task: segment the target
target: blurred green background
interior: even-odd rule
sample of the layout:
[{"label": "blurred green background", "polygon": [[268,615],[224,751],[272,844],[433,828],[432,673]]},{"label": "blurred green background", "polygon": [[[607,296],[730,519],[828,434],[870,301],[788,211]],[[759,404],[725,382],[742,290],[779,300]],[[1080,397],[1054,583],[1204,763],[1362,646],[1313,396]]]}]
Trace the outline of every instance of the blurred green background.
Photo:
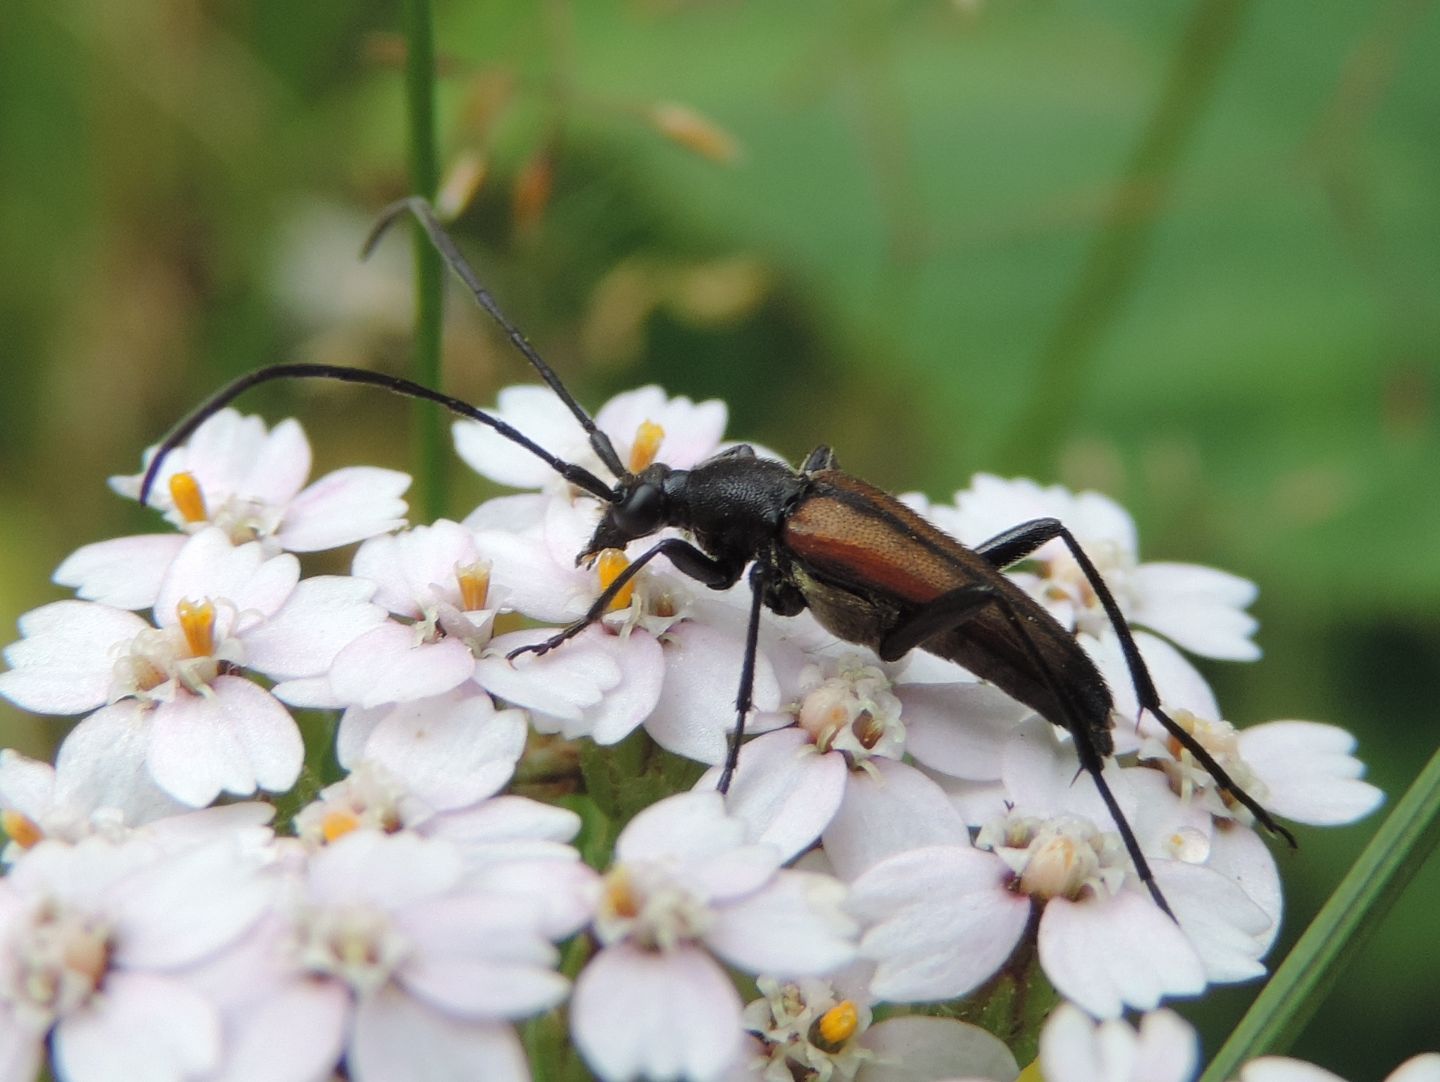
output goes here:
[{"label": "blurred green background", "polygon": [[[442,157],[484,176],[456,227],[506,307],[589,404],[642,381],[731,403],[732,431],[797,457],[828,441],[848,468],[884,486],[946,498],[978,469],[1104,489],[1136,514],[1147,558],[1210,562],[1260,582],[1261,664],[1207,667],[1230,719],[1323,718],[1356,731],[1373,780],[1397,796],[1440,739],[1440,459],[1436,417],[1440,335],[1440,15],[1424,0],[1313,4],[1203,0],[1186,3],[706,2],[458,1],[437,6]],[[354,255],[374,212],[407,189],[398,3],[11,1],[0,41],[0,547],[0,625],[63,593],[47,581],[62,556],[84,542],[153,527],[104,486],[108,474],[135,472],[142,448],[224,377],[272,360],[325,359],[399,370],[409,348],[409,249],[396,238],[366,267]],[[1359,1082],[1440,1041],[1440,862],[1431,862],[1294,1050]],[[408,463],[408,408],[359,393],[288,388],[248,403],[304,417],[322,470],[351,462]],[[454,293],[446,327],[446,386],[482,403],[529,372]],[[1339,831],[1303,830],[1299,854],[1281,854],[1293,936],[1374,828],[1374,821]],[[0,705],[2,743],[45,754],[61,728]],[[1211,1052],[1254,992],[1241,987],[1192,1008]],[[481,490],[457,475],[450,510],[463,515]]]}]

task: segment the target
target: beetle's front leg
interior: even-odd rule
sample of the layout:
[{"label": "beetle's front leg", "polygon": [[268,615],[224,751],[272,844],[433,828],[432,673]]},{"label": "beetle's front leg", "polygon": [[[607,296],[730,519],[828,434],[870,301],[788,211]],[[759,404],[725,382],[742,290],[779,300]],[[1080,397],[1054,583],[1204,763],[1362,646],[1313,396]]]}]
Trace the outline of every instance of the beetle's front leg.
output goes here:
[{"label": "beetle's front leg", "polygon": [[754,679],[757,656],[760,617],[770,572],[766,563],[757,560],[750,570],[752,597],[739,687],[736,700],[737,716],[736,725],[728,745],[727,756],[717,788],[722,794],[727,793],[737,767],[745,721],[752,707]]},{"label": "beetle's front leg", "polygon": [[738,581],[744,565],[724,562],[714,559],[689,542],[679,538],[667,538],[659,542],[628,565],[601,593],[584,616],[548,639],[512,650],[506,657],[511,660],[524,653],[543,655],[586,629],[602,617],[614,599],[643,567],[656,556],[663,555],[682,573],[713,589],[726,589]]}]

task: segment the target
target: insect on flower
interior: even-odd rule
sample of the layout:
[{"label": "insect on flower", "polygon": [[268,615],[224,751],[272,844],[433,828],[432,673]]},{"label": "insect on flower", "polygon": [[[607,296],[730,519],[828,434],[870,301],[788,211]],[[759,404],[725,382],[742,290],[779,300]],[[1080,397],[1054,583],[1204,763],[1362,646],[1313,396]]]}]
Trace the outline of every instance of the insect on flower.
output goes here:
[{"label": "insect on flower", "polygon": [[1171,912],[1101,768],[1113,751],[1112,694],[1095,663],[1066,628],[1002,573],[1055,538],[1064,542],[1115,631],[1141,708],[1155,717],[1233,799],[1294,846],[1293,836],[1236,782],[1195,737],[1167,714],[1131,631],[1103,578],[1067,527],[1054,517],[1023,522],[970,549],[895,498],[842,470],[830,447],[817,447],[798,468],[757,455],[750,445],[733,446],[686,470],[656,462],[627,468],[606,436],[496,303],[423,200],[412,198],[389,207],[370,237],[367,252],[394,221],[408,212],[416,216],[449,266],[580,424],[613,483],[553,454],[510,425],[456,398],[399,377],[334,365],[282,364],[257,370],[230,383],[172,431],[151,460],[139,497],[144,502],[166,456],[208,418],[251,386],[278,379],[315,378],[373,385],[443,406],[461,416],[478,421],[545,462],[566,481],[608,505],[591,539],[575,559],[578,566],[672,526],[689,537],[664,537],[613,576],[585,615],[549,638],[511,653],[553,651],[600,619],[646,564],[662,554],[680,572],[711,589],[726,590],[748,575],[751,598],[734,727],[718,788],[727,791],[736,768],[752,703],[761,611],[790,616],[808,609],[833,635],[871,648],[887,662],[918,648],[961,664],[1071,735],[1082,769],[1090,776],[1113,819],[1136,870],[1160,909]]}]

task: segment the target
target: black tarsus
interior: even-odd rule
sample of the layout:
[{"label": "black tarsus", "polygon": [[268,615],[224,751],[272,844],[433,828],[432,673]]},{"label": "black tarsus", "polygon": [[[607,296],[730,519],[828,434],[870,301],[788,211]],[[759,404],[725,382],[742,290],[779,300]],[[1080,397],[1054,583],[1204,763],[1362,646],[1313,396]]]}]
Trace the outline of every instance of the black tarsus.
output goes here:
[{"label": "black tarsus", "polygon": [[486,425],[541,459],[567,481],[608,502],[615,499],[611,487],[583,467],[561,460],[503,421],[459,399],[401,377],[366,370],[326,364],[293,363],[273,365],[250,372],[232,381],[175,426],[162,440],[147,467],[139,494],[140,504],[145,505],[164,460],[205,421],[247,390],[262,383],[280,379],[324,379],[379,387],[400,395],[437,403],[455,414]]},{"label": "black tarsus", "polygon": [[1293,848],[1299,847],[1295,837],[1231,777],[1202,744],[1162,709],[1158,692],[1129,627],[1103,578],[1070,530],[1059,519],[1043,518],[1019,524],[973,549],[1001,570],[1027,557],[1048,541],[1058,537],[1064,542],[1099,600],[1120,643],[1140,707],[1149,711],[1180,744],[1191,753],[1222,789],[1243,806],[1271,833],[1280,836]]},{"label": "black tarsus", "polygon": [[408,213],[416,219],[452,272],[470,291],[476,301],[504,331],[512,343],[566,406],[588,435],[590,444],[607,468],[619,479],[629,475],[608,437],[601,431],[523,334],[505,315],[449,235],[440,225],[429,202],[417,195],[395,201],[383,210],[362,247],[362,256],[367,258],[398,217]]}]

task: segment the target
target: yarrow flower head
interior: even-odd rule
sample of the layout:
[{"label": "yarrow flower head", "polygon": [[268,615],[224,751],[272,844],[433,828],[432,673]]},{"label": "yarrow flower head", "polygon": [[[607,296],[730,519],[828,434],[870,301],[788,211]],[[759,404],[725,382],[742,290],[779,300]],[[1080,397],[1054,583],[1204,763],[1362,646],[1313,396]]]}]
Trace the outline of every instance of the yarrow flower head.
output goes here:
[{"label": "yarrow flower head", "polygon": [[[802,607],[821,587],[773,555],[752,580],[742,562],[675,546],[698,539],[674,526],[579,562],[609,506],[488,428],[457,425],[457,449],[481,473],[531,491],[486,501],[464,518],[402,528],[404,474],[340,470],[306,488],[310,452],[300,428],[219,411],[162,465],[155,500],[180,532],[86,545],[56,575],[81,593],[25,614],[0,692],[27,709],[81,717],[51,765],[0,751],[0,823],[9,839],[0,886],[0,1079],[32,1073],[49,1047],[56,1076],[88,1082],[128,1076],[237,1082],[252,1078],[528,1077],[524,1047],[542,1048],[558,1013],[519,1038],[514,1025],[568,1003],[569,1038],[597,1078],[865,1082],[1014,1077],[1018,1065],[996,1038],[951,1019],[904,1015],[897,1005],[971,997],[1011,960],[1034,958],[1054,988],[1101,1019],[1259,974],[1282,913],[1279,871],[1264,844],[1191,746],[1136,710],[1127,659],[1084,564],[1059,538],[1030,555],[1012,576],[1080,639],[1116,691],[1116,753],[1096,768],[1085,738],[920,646],[891,661],[834,634]],[[1106,498],[981,477],[949,507],[919,506],[972,543],[1039,515],[1066,518],[1124,613],[1155,632],[1135,639],[1177,723],[1265,808],[1306,823],[1350,822],[1378,804],[1343,730],[1300,721],[1233,729],[1181,649],[1211,657],[1253,657],[1250,583],[1205,568],[1140,563],[1131,519]],[[695,468],[720,451],[726,409],[645,389],[616,397],[595,416],[627,470]],[[548,389],[504,391],[499,415],[557,455],[606,476],[587,435]],[[360,541],[349,575],[305,576],[296,554]],[[274,836],[266,803],[211,803],[263,789],[286,794]],[[724,794],[743,668],[746,741]],[[1099,1039],[1122,1067],[1152,1056],[1124,1053],[1125,1027]],[[333,729],[305,717],[306,747],[293,708],[344,711]],[[904,619],[869,597],[860,607],[893,628]],[[1162,1014],[1140,1031],[1143,1046],[1174,1029]],[[1094,1031],[1062,1011],[1054,1033]],[[1178,1052],[1168,1068],[1178,1081],[1191,1067]]]}]

